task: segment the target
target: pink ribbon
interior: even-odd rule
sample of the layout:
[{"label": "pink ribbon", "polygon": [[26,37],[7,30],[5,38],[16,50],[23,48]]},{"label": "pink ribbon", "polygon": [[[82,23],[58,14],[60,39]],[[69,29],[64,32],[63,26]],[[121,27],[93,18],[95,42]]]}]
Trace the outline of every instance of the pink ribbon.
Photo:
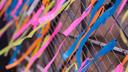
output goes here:
[{"label": "pink ribbon", "polygon": [[86,60],[82,62],[82,63],[78,71],[79,72],[81,72],[82,68],[89,59],[90,58],[86,58]]},{"label": "pink ribbon", "polygon": [[46,66],[42,72],[48,72],[48,70],[51,65],[59,53],[60,49],[61,49],[63,44],[65,41],[64,39],[59,46],[58,50],[57,51],[52,59]]},{"label": "pink ribbon", "polygon": [[0,3],[0,11],[6,2],[6,0],[2,0]]},{"label": "pink ribbon", "polygon": [[122,63],[121,63],[118,65],[117,66],[114,70],[114,72],[123,72],[123,68],[124,70]]},{"label": "pink ribbon", "polygon": [[13,38],[14,40],[24,32],[33,22],[33,26],[36,27],[38,23],[37,20],[38,22],[38,18],[44,8],[45,7],[41,6],[36,13],[32,18],[27,24],[24,25],[26,26],[21,27],[21,29],[15,34],[14,34]]},{"label": "pink ribbon", "polygon": [[34,16],[33,15],[32,22],[33,20],[32,24],[34,27],[35,29],[37,27],[38,23],[38,19],[44,8],[44,6],[42,5]]},{"label": "pink ribbon", "polygon": [[[91,5],[83,12],[82,16],[77,19],[72,23],[70,27],[68,27],[68,29],[66,29],[68,33],[66,33],[66,37],[67,36],[69,35],[69,31],[72,31],[74,26],[76,26],[88,15],[91,10],[91,6],[93,5]],[[65,40],[63,40],[59,46],[59,47],[56,53],[52,59],[46,66],[43,71],[43,72],[47,72],[48,69],[51,65],[57,56]],[[72,27],[72,30],[69,29],[71,29]],[[88,58],[87,57],[87,59],[88,59]],[[84,64],[84,63],[83,62],[83,64]]]},{"label": "pink ribbon", "polygon": [[44,52],[44,51],[50,43],[55,36],[59,31],[61,29],[62,23],[60,21],[59,23],[55,30],[52,34],[48,40],[38,51],[35,55],[31,57],[29,63],[28,64],[28,68],[27,68],[28,70],[31,66],[40,55],[41,57],[42,52]]},{"label": "pink ribbon", "polygon": [[[55,14],[58,12],[58,9],[60,9],[61,8],[61,6],[65,0],[58,0],[56,6],[50,12],[46,13],[46,15],[43,16],[42,18],[39,18],[39,20],[38,20],[38,18],[36,19],[37,21],[34,21],[34,29],[37,25],[40,22],[41,23],[44,22],[48,20],[50,21],[55,18]],[[34,16],[34,18],[31,19],[24,27],[21,28],[16,34],[14,34],[13,39],[15,40],[19,36],[33,23],[33,20],[32,19],[34,19],[36,16]],[[37,12],[37,14],[34,15],[37,15],[39,13]],[[40,10],[39,11],[40,12]],[[38,22],[38,21],[40,21]]]},{"label": "pink ribbon", "polygon": [[120,7],[118,12],[117,13],[117,18],[123,9],[127,1],[128,0],[121,0],[123,1]]},{"label": "pink ribbon", "polygon": [[55,7],[49,12],[40,18],[39,19],[39,23],[41,23],[49,20],[49,21],[53,20],[56,16],[57,13],[62,6],[65,0],[57,0],[57,3]]},{"label": "pink ribbon", "polygon": [[66,36],[69,35],[72,31],[73,30],[77,27],[84,18],[88,15],[92,8],[92,4],[90,4],[87,9],[83,12],[81,16],[72,22],[71,25],[62,33]]}]

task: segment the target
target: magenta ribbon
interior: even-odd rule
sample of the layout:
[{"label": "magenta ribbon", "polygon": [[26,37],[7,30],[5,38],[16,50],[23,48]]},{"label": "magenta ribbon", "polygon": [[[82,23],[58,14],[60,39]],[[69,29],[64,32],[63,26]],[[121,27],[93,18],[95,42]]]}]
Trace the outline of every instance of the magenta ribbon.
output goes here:
[{"label": "magenta ribbon", "polygon": [[73,30],[77,27],[84,18],[88,15],[92,8],[92,4],[90,4],[87,9],[83,12],[81,16],[72,22],[70,25],[63,33],[65,36],[69,35],[72,31]]}]

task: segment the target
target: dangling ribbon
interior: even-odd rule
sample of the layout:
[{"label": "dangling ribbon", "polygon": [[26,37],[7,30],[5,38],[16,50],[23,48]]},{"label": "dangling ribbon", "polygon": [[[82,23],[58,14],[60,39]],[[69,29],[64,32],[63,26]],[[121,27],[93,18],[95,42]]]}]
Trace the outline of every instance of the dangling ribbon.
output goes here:
[{"label": "dangling ribbon", "polygon": [[[44,69],[44,71],[48,72],[47,71],[48,69],[55,59],[58,54],[59,51],[65,40],[65,38],[61,43],[59,47],[57,52],[50,62],[48,63]],[[68,34],[70,33],[66,34],[66,36],[70,35]],[[76,22],[72,23],[71,25],[75,23]],[[77,22],[76,24],[78,24]],[[81,16],[81,18],[82,18],[82,17]],[[67,30],[67,29],[66,28],[66,30]]]},{"label": "dangling ribbon", "polygon": [[92,6],[95,1],[96,0],[92,0],[91,3],[87,8],[82,14],[81,16],[74,21],[73,21],[71,25],[70,23],[70,25],[63,33],[66,37],[69,33],[70,35],[70,32],[72,32],[72,30],[76,28],[84,18],[88,15],[92,8]]},{"label": "dangling ribbon", "polygon": [[117,40],[114,39],[109,42],[107,43],[109,44],[107,44],[102,48],[101,49],[94,57],[92,61],[88,61],[87,65],[86,66],[82,68],[82,72],[84,72],[88,69],[90,65],[94,63],[94,61],[101,57],[102,56],[103,56],[112,50],[113,50],[113,49],[116,45],[117,44]]},{"label": "dangling ribbon", "polygon": [[[15,61],[13,64],[9,65],[6,66],[7,69],[9,69],[19,64],[20,64],[20,62],[24,60],[27,55],[31,53],[30,52],[34,49],[36,45],[42,41],[42,39],[47,32],[50,27],[50,22],[48,25],[47,23],[45,30],[43,30],[42,36],[36,40],[35,41],[28,49],[25,53],[21,58],[18,59],[20,60]],[[45,40],[46,42],[49,37],[49,35],[47,35],[44,40],[44,44],[45,42]],[[31,55],[34,55],[35,54],[35,51],[36,53],[38,49],[36,48],[34,51],[34,53]]]},{"label": "dangling ribbon", "polygon": [[[69,33],[70,35],[70,33],[74,28],[75,30],[75,28],[82,20],[82,18],[83,20],[86,15],[87,10],[89,12],[88,8],[89,10],[92,4],[93,5],[95,2],[95,0],[91,0],[91,4],[89,6],[85,11],[86,12],[83,12],[82,16],[77,19],[74,21],[73,22],[63,33],[66,37]],[[83,34],[85,32],[82,32],[78,37],[74,43],[72,45],[63,55],[63,59],[66,60],[71,54],[74,50],[76,48],[73,48],[77,46],[76,45]]]},{"label": "dangling ribbon", "polygon": [[[77,50],[77,48],[80,49],[79,53],[80,52],[81,55],[81,51],[84,44],[86,43],[86,41],[87,41],[91,33],[92,34],[93,31],[95,31],[101,24],[104,24],[108,17],[108,18],[113,15],[116,10],[119,4],[120,4],[120,0],[115,2],[115,4],[110,8],[106,11],[98,19],[92,26],[90,29],[88,29],[88,31],[82,37],[79,41],[73,53],[72,53],[72,55],[70,56],[69,61],[72,55],[74,54],[75,51]],[[79,46],[80,45],[80,46]],[[79,47],[79,48],[78,47]]]},{"label": "dangling ribbon", "polygon": [[92,10],[90,17],[90,19],[89,23],[90,23],[95,15],[95,14],[103,4],[104,2],[104,0],[97,0],[97,2],[93,9]]},{"label": "dangling ribbon", "polygon": [[72,32],[80,23],[89,13],[91,11],[92,5],[90,4],[87,9],[83,12],[81,16],[72,22],[72,24],[70,24],[70,26],[62,33],[66,36]]},{"label": "dangling ribbon", "polygon": [[[48,24],[46,26],[42,27],[42,31],[40,30],[41,31],[41,35],[44,37],[48,31],[50,27],[50,22],[48,22]],[[37,46],[37,48],[33,51],[32,56],[38,51],[41,45],[41,41],[40,41]],[[49,2],[49,0],[43,0],[43,2],[42,2],[46,9],[47,6],[48,8]],[[44,40],[43,44],[45,44],[49,37],[50,36],[46,36]],[[48,11],[50,9],[49,7]],[[45,10],[45,9],[44,8],[44,10]],[[39,35],[40,37],[40,34]]]},{"label": "dangling ribbon", "polygon": [[63,59],[65,60],[71,55],[75,48],[79,40],[82,36],[84,33],[83,31],[81,34],[79,34],[77,38],[74,42],[69,48],[62,56]]},{"label": "dangling ribbon", "polygon": [[[89,23],[90,27],[91,27],[97,19],[99,17],[100,13],[104,13],[103,12],[105,9],[103,5],[98,11],[94,17],[94,18],[90,24]],[[80,59],[81,55],[80,53],[82,52],[82,47],[81,49],[78,49],[77,53],[76,51],[76,58],[78,65],[78,69],[81,65],[81,57]],[[102,15],[103,14],[101,14],[101,15]]]},{"label": "dangling ribbon", "polygon": [[[40,24],[37,28],[32,31],[26,36],[22,38],[20,38],[13,42],[13,38],[9,44],[10,45],[4,48],[0,51],[0,55],[1,55],[6,52],[6,53],[13,47],[21,44],[25,39],[30,38],[34,35],[35,32],[41,28],[43,24]],[[64,7],[66,6],[65,4]],[[63,10],[63,9],[62,8],[62,10]]]}]

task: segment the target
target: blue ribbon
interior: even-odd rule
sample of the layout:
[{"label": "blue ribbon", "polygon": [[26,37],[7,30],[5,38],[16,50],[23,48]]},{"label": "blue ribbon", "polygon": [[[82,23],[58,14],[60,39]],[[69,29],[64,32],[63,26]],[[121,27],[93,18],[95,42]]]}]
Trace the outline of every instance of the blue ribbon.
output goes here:
[{"label": "blue ribbon", "polygon": [[7,21],[10,21],[12,19],[12,15],[11,17],[10,14],[15,7],[17,2],[17,0],[13,0],[11,4],[7,9],[5,13],[7,16]]},{"label": "blue ribbon", "polygon": [[23,3],[21,5],[18,9],[16,13],[15,14],[17,17],[20,13],[20,12],[22,9],[27,0],[23,0]]},{"label": "blue ribbon", "polygon": [[16,45],[16,50],[14,51],[12,56],[11,57],[11,58],[8,64],[12,64],[16,58],[18,53],[22,47],[21,45],[17,46]]},{"label": "blue ribbon", "polygon": [[7,8],[6,13],[6,14],[10,14],[13,9],[15,8],[17,1],[18,0],[13,0],[10,6]]},{"label": "blue ribbon", "polygon": [[121,1],[121,0],[116,1],[118,0],[116,0],[115,4],[102,14],[103,15],[98,18],[98,19],[93,25],[87,34],[80,43],[80,45],[76,54],[76,59],[78,63],[78,69],[81,65],[81,58],[80,60],[82,49],[84,45],[87,41],[91,33],[97,29],[101,24],[105,24],[105,22],[109,17],[113,15],[119,5]]},{"label": "blue ribbon", "polygon": [[104,1],[105,0],[97,0],[97,2],[93,9],[92,10],[90,16],[90,18],[89,25],[92,20],[95,14],[102,5],[103,5]]},{"label": "blue ribbon", "polygon": [[70,55],[71,55],[75,48],[82,35],[84,34],[84,30],[80,35],[79,34],[77,38],[74,42],[69,48],[62,56],[65,61]]},{"label": "blue ribbon", "polygon": [[107,44],[95,55],[93,60],[91,61],[86,62],[86,67],[83,67],[82,72],[84,72],[88,69],[90,65],[94,63],[94,61],[101,57],[102,56],[103,56],[112,50],[113,50],[113,49],[116,45],[117,44],[117,40],[114,39],[112,40]]}]

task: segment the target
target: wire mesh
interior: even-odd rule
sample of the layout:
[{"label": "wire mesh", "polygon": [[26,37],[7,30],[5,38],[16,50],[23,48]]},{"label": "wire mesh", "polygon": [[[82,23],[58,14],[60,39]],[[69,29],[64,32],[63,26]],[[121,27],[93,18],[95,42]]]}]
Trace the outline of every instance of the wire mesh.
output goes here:
[{"label": "wire mesh", "polygon": [[[51,23],[50,29],[49,30],[47,34],[52,34],[60,19],[62,22],[63,26],[61,29],[61,30],[55,37],[38,60],[35,62],[29,71],[32,72],[41,72],[41,68],[42,69],[48,64],[55,54],[61,42],[66,38],[66,40],[63,45],[59,53],[59,54],[55,60],[52,64],[48,71],[49,72],[61,72],[65,71],[65,68],[67,68],[76,61],[75,57],[76,53],[75,52],[72,58],[71,58],[69,62],[64,61],[62,57],[62,55],[72,44],[76,39],[79,34],[83,31],[87,31],[88,25],[89,27],[88,21],[89,23],[90,13],[79,25],[78,27],[73,30],[68,37],[64,36],[62,32],[76,19],[80,16],[90,3],[90,0],[75,0],[73,4],[66,10],[65,10],[58,15]],[[114,38],[117,39],[118,44],[117,45],[112,51],[105,55],[100,58],[91,65],[87,71],[88,72],[110,72],[123,60],[124,56],[128,54],[127,47],[123,42],[120,36],[119,29],[122,29],[125,35],[128,36],[128,25],[127,23],[128,19],[126,20],[125,20],[124,24],[121,24],[121,20],[125,11],[126,11],[128,7],[127,3],[126,5],[122,12],[121,13],[118,18],[114,17],[116,16],[116,13],[111,17],[93,33],[85,45],[84,45],[81,56],[81,60],[84,61],[87,57],[92,58],[96,55],[101,48],[107,44],[110,40]],[[32,43],[37,37],[37,36],[39,33],[38,31],[33,37],[33,38],[25,40],[22,45],[23,46],[19,52],[17,58],[18,58],[23,55],[26,50]],[[32,55],[28,55],[23,62],[16,67],[17,72],[22,72],[23,68],[24,70],[26,66],[26,63],[30,60],[30,56]],[[36,12],[41,5],[41,0],[35,9]],[[8,40],[10,40],[10,36],[12,32],[11,33],[9,29],[8,32]],[[75,67],[71,68],[69,72],[75,72]],[[106,0],[104,4],[104,5],[110,2],[110,0]],[[112,25],[115,25],[114,26],[110,32],[110,30]],[[15,47],[11,53],[15,52]],[[10,29],[12,30],[16,28],[12,27]],[[31,32],[31,28],[30,26],[30,30]],[[13,72],[13,70],[11,71]]]}]

